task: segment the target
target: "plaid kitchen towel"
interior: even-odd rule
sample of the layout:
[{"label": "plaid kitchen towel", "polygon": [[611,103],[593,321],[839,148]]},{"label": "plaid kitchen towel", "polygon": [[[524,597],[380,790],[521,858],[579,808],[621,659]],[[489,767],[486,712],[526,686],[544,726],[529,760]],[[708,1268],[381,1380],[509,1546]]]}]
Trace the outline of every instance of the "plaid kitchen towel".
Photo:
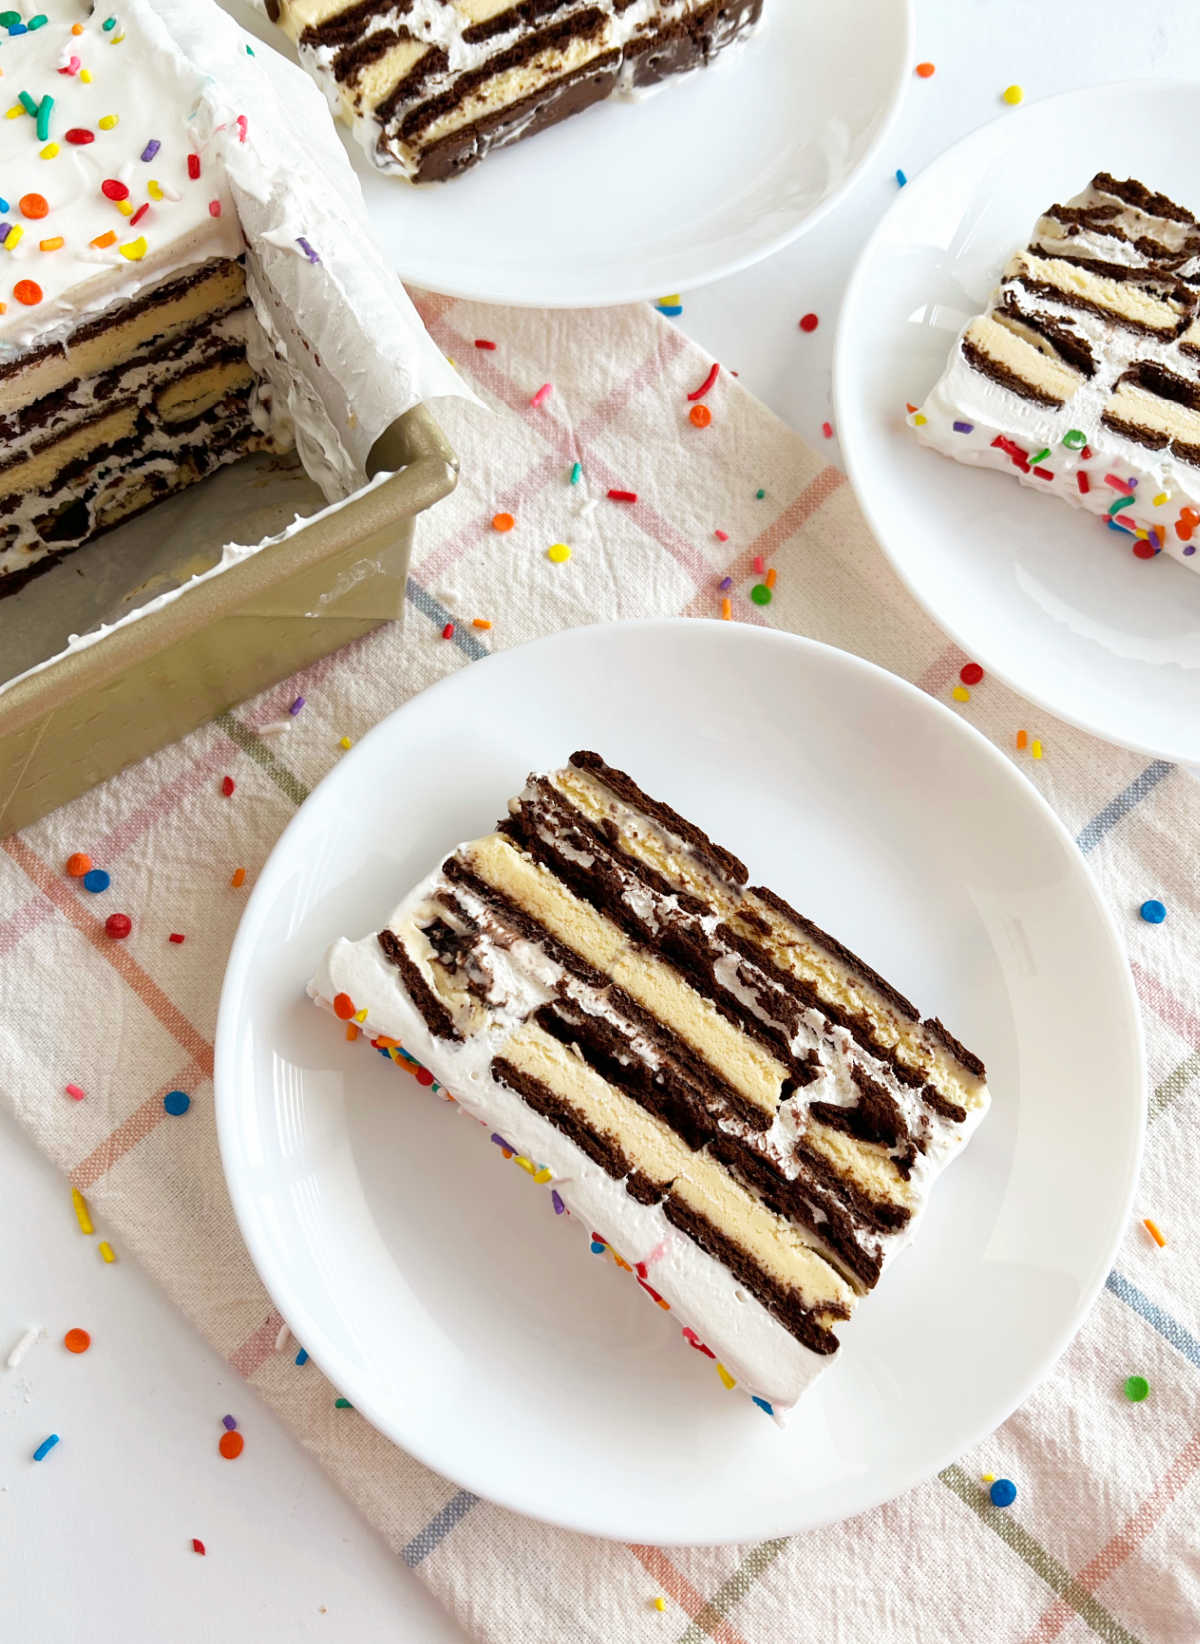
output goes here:
[{"label": "plaid kitchen towel", "polygon": [[[1099,742],[1040,713],[990,678],[953,700],[965,661],[907,596],[868,534],[842,476],[723,373],[693,401],[713,362],[649,308],[551,315],[430,297],[421,302],[428,326],[496,415],[452,405],[443,419],[462,460],[462,486],[421,525],[405,632],[392,626],[320,662],[9,840],[0,848],[0,951],[6,958],[0,1096],[90,1203],[100,1232],[152,1272],[209,1339],[281,1414],[410,1567],[486,1644],[779,1644],[946,1641],[1194,1644],[1200,1637],[1200,1232],[1200,974],[1195,963],[1198,898],[1193,864],[1200,795],[1189,772]],[[1124,928],[1149,1035],[1149,1140],[1135,1216],[1093,1316],[1036,1394],[987,1442],[910,1495],[842,1526],[756,1545],[676,1550],[602,1542],[528,1521],[456,1489],[333,1404],[336,1390],[277,1344],[280,1322],[241,1244],[220,1171],[211,1107],[212,1043],[221,970],[246,893],[229,885],[232,864],[254,875],[296,807],[350,739],[445,672],[562,626],[641,615],[719,615],[725,575],[733,619],[801,632],[869,657],[947,701],[1011,754],[1075,835]],[[115,875],[135,927],[127,941],[106,938],[103,905],[62,871],[76,849]],[[992,1506],[979,1480],[984,1469],[1016,1479],[1021,1494],[1007,1511]],[[193,1095],[188,1123],[164,1122],[163,1094],[180,1087]],[[752,602],[756,558],[778,571],[771,604]],[[1131,1405],[1121,1387],[1129,1366],[1149,1378],[1151,1399]],[[308,703],[285,734],[269,734],[298,694]],[[1159,927],[1136,916],[1151,895],[1170,910]],[[249,803],[224,803],[217,786],[228,771]],[[1149,1214],[1168,1239],[1159,1249],[1140,1222]],[[554,564],[545,549],[562,541],[572,557]],[[84,1103],[63,1096],[68,1081],[88,1091]],[[609,490],[637,492],[636,502],[612,503]]]}]

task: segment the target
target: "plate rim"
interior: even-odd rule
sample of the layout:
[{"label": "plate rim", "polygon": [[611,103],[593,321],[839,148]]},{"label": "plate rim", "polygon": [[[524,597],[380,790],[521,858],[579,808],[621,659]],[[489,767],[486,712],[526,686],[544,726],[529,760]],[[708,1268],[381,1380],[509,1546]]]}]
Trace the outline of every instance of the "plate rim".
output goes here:
[{"label": "plate rim", "polygon": [[[775,255],[810,231],[847,196],[879,153],[899,118],[916,48],[916,0],[898,0],[903,12],[903,44],[882,108],[884,112],[877,131],[843,179],[807,213],[762,246],[672,281],[672,289],[682,294],[738,274]],[[460,300],[516,307],[562,310],[581,308],[608,308],[641,301],[656,301],[662,294],[658,287],[635,282],[618,290],[572,289],[569,294],[525,290],[520,294],[491,290],[468,279],[449,279],[419,267],[414,269],[406,262],[396,270],[404,281]],[[339,124],[339,132],[350,141],[352,157],[362,153],[352,136]],[[479,273],[486,274],[482,258]]]},{"label": "plate rim", "polygon": [[[893,551],[884,523],[884,510],[871,499],[863,478],[871,465],[863,458],[853,437],[847,440],[845,430],[855,428],[854,420],[842,417],[855,395],[850,316],[860,301],[878,247],[889,231],[893,220],[909,208],[902,191],[886,210],[857,255],[840,307],[834,344],[832,379],[834,414],[847,476],[872,536],[909,595],[949,640],[973,657],[1018,695],[1069,725],[1114,746],[1176,764],[1195,764],[1200,754],[1150,740],[1119,735],[1080,712],[1067,709],[1049,695],[1035,690],[987,651],[987,640],[967,639],[917,586],[902,555]],[[906,187],[922,190],[933,187],[941,165],[988,131],[1024,118],[1026,113],[1122,92],[1173,89],[1189,91],[1200,101],[1200,79],[1143,76],[1105,81],[1039,98],[1017,110],[989,117],[945,147]],[[859,413],[864,424],[870,419]]]},{"label": "plate rim", "polygon": [[[396,1424],[372,1393],[356,1390],[357,1377],[325,1369],[338,1358],[337,1346],[319,1331],[300,1331],[307,1353],[380,1435],[457,1487],[537,1522],[607,1540],[652,1542],[663,1547],[724,1545],[735,1541],[795,1535],[844,1521],[910,1493],[999,1427],[1046,1380],[1091,1313],[1125,1233],[1141,1173],[1147,1122],[1145,1101],[1146,1053],[1142,1017],[1124,945],[1115,916],[1068,829],[1041,794],[1024,779],[1011,760],[977,728],[906,679],[857,654],[787,630],[749,628],[758,643],[793,647],[824,655],[838,665],[872,676],[884,687],[921,704],[921,710],[955,726],[954,733],[992,764],[1000,779],[1011,783],[1074,859],[1081,885],[1100,922],[1128,1037],[1136,1134],[1120,1209],[1094,1270],[1052,1341],[1048,1354],[977,1430],[937,1454],[899,1492],[887,1486],[850,1509],[817,1514],[799,1525],[770,1518],[743,1532],[701,1536],[659,1531],[650,1536],[594,1522],[584,1510],[551,1515],[525,1506],[510,1486],[499,1492],[484,1467],[482,1479],[472,1467],[446,1471],[443,1460],[431,1452],[419,1428],[402,1439],[393,1435]],[[348,760],[367,762],[390,733],[389,726],[429,695],[441,692],[463,673],[461,666],[413,695],[373,725],[315,787],[278,837],[256,879],[239,921],[222,982],[214,1042],[214,1111],[222,1170],[239,1231],[256,1272],[272,1302],[288,1324],[308,1311],[285,1283],[278,1285],[254,1216],[251,1191],[237,1176],[235,1109],[238,1099],[235,1062],[242,975],[249,973],[258,906],[272,893],[272,866],[287,860],[292,831],[299,832],[303,813],[320,789],[336,786]],[[729,627],[717,618],[655,617],[561,629],[472,663],[472,672],[528,651],[618,631],[646,633],[688,626],[719,635]]]}]

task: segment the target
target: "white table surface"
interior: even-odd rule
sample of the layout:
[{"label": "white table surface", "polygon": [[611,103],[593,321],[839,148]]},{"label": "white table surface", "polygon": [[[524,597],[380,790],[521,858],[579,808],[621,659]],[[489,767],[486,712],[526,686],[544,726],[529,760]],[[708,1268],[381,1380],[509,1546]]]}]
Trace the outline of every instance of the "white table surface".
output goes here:
[{"label": "white table surface", "polygon": [[[462,1644],[463,1635],[343,1498],[270,1411],[210,1349],[130,1260],[106,1268],[78,1232],[65,1182],[9,1122],[0,1120],[0,1623],[4,1637],[46,1644],[281,1644],[310,1639],[367,1644]],[[913,175],[960,135],[1005,110],[999,93],[1018,82],[1031,98],[1115,78],[1200,76],[1200,9],[1171,0],[1142,0],[1134,28],[1122,0],[1094,0],[1086,10],[1025,0],[919,0],[917,57],[937,64],[933,79],[912,81],[896,128],[873,169],[810,235],[759,267],[685,296],[681,324],[809,441],[822,444],[821,423],[831,418],[830,366],[840,293],[858,250],[896,191],[895,168]],[[216,1455],[213,1429],[228,1410],[251,1438],[242,1460],[231,1466]],[[29,1323],[49,1331],[15,1372],[3,1369],[4,1357]],[[89,1329],[94,1346],[82,1360],[63,1351],[61,1335],[74,1324]],[[62,1434],[61,1450],[38,1466],[28,1458],[49,1431]],[[1080,180],[1109,163],[1104,155],[1080,155]],[[817,331],[802,335],[796,323],[808,311],[820,316]],[[190,1553],[192,1535],[206,1542],[204,1560]]]}]

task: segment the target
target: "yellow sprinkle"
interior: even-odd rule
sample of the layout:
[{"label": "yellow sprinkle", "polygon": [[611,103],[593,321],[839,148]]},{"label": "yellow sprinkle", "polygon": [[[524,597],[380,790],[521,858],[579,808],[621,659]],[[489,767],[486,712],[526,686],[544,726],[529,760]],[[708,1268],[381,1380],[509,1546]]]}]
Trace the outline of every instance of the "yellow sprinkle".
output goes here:
[{"label": "yellow sprinkle", "polygon": [[536,1172],[533,1179],[536,1183],[543,1184],[547,1183],[553,1179],[553,1174],[548,1168],[544,1167]]},{"label": "yellow sprinkle", "polygon": [[368,1012],[367,1008],[364,1008],[355,1013],[354,1021],[361,1023],[367,1019]]},{"label": "yellow sprinkle", "polygon": [[17,103],[9,108],[6,112],[6,119],[14,119],[26,113],[23,104]]},{"label": "yellow sprinkle", "polygon": [[106,1241],[101,1241],[98,1246],[99,1253],[106,1263],[111,1263],[115,1261],[115,1254],[110,1244]]},{"label": "yellow sprinkle", "polygon": [[666,1598],[662,1596],[658,1596],[653,1601],[655,1609],[660,1612],[664,1612],[667,1607],[667,1602]]},{"label": "yellow sprinkle", "polygon": [[927,419],[924,414],[918,412],[913,415],[913,425],[918,427],[927,425]]},{"label": "yellow sprinkle", "polygon": [[671,306],[676,306],[680,304],[681,298],[679,294],[673,294],[656,299],[660,305]]},{"label": "yellow sprinkle", "polygon": [[530,1159],[521,1155],[514,1155],[514,1161],[518,1166],[531,1175],[536,1174],[536,1168]]},{"label": "yellow sprinkle", "polygon": [[87,69],[82,69],[78,76],[79,80],[86,84],[92,83],[93,77],[91,71]]},{"label": "yellow sprinkle", "polygon": [[9,250],[14,250],[23,237],[24,231],[20,224],[14,224],[10,229],[4,241],[4,249]]},{"label": "yellow sprinkle", "polygon": [[981,1474],[982,1482],[989,1484],[993,1483],[995,1481],[996,1475],[989,1473]]},{"label": "yellow sprinkle", "polygon": [[60,152],[58,143],[50,142],[45,145],[39,152],[42,159],[54,159]]},{"label": "yellow sprinkle", "polygon": [[50,252],[61,248],[65,243],[65,239],[61,236],[39,241],[39,249],[44,252]]},{"label": "yellow sprinkle", "polygon": [[99,118],[97,122],[100,129],[106,130],[110,130],[115,128],[119,122],[119,115],[113,114],[109,114]]},{"label": "yellow sprinkle", "polygon": [[736,1385],[736,1381],[730,1374],[722,1364],[718,1361],[716,1365],[717,1370],[722,1382],[727,1389],[733,1389]]},{"label": "yellow sprinkle", "polygon": [[93,1235],[94,1229],[86,1201],[81,1193],[76,1189],[72,1187],[72,1200],[81,1232],[86,1235]]},{"label": "yellow sprinkle", "polygon": [[157,201],[164,198],[164,192],[158,180],[150,179],[147,186],[150,197]]},{"label": "yellow sprinkle", "polygon": [[1031,756],[1036,760],[1040,760],[1043,756],[1043,749],[1041,741],[1036,739],[1031,742],[1030,750]]},{"label": "yellow sprinkle", "polygon": [[969,690],[960,685],[955,687],[952,692],[953,699],[959,702],[966,702],[970,700],[970,694]]},{"label": "yellow sprinkle", "polygon": [[1167,493],[1163,492],[1156,495],[1153,499],[1153,506],[1161,506],[1168,502],[1169,498]]},{"label": "yellow sprinkle", "polygon": [[112,36],[110,44],[115,45],[123,42],[126,36],[124,33]]},{"label": "yellow sprinkle", "polygon": [[1003,94],[1003,100],[1008,104],[1012,106],[1019,105],[1023,100],[1024,93],[1022,87],[1016,83],[1006,88]]},{"label": "yellow sprinkle", "polygon": [[128,200],[114,202],[116,207],[122,215],[127,217],[132,216],[134,209],[132,202]]},{"label": "yellow sprinkle", "polygon": [[344,749],[349,749],[352,745],[352,740],[344,735],[339,741],[339,746]]},{"label": "yellow sprinkle", "polygon": [[558,564],[566,562],[571,556],[571,549],[564,543],[556,543],[548,548],[547,557],[554,563]]},{"label": "yellow sprinkle", "polygon": [[145,255],[148,249],[147,241],[144,236],[140,236],[135,240],[119,247],[121,254],[130,261],[140,261]]}]

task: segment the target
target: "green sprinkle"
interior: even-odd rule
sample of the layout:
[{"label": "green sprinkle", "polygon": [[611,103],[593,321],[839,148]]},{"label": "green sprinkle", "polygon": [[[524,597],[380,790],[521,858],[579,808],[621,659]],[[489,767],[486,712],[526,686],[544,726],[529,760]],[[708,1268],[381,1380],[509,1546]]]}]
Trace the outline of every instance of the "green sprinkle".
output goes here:
[{"label": "green sprinkle", "polygon": [[570,476],[570,483],[574,485],[578,484],[582,475],[582,467],[581,462],[577,461],[573,464]]},{"label": "green sprinkle", "polygon": [[38,102],[26,91],[21,91],[18,95],[18,99],[28,114],[36,116],[38,112]]},{"label": "green sprinkle", "polygon": [[37,111],[37,140],[44,142],[48,140],[50,133],[50,117],[54,104],[54,98],[47,94],[42,99]]},{"label": "green sprinkle", "polygon": [[760,488],[756,493],[756,500],[763,500],[766,495],[765,489]]},{"label": "green sprinkle", "polygon": [[114,17],[110,17],[103,22],[102,27],[104,31],[109,32],[116,26],[117,19]]},{"label": "green sprinkle", "polygon": [[1035,455],[1029,458],[1030,465],[1035,467],[1043,461],[1050,453],[1049,448],[1044,448]]},{"label": "green sprinkle", "polygon": [[251,56],[255,55],[251,47],[247,44],[245,47],[246,54]]},{"label": "green sprinkle", "polygon": [[48,18],[46,14],[37,14],[28,21],[27,30],[31,32],[41,28],[48,22]]},{"label": "green sprinkle", "polygon": [[772,591],[764,584],[758,584],[751,589],[750,596],[753,602],[761,606],[767,606],[772,601]]},{"label": "green sprinkle", "polygon": [[350,1402],[342,1396],[335,1400],[335,1408],[342,1409],[352,1409],[354,1408]]},{"label": "green sprinkle", "polygon": [[1138,1375],[1131,1375],[1126,1380],[1124,1386],[1126,1397],[1132,1402],[1141,1402],[1145,1400],[1150,1390],[1148,1381],[1145,1377]]},{"label": "green sprinkle", "polygon": [[1123,509],[1134,505],[1136,499],[1132,496],[1124,496],[1113,501],[1109,506],[1107,512],[1111,517]]},{"label": "green sprinkle", "polygon": [[1062,444],[1073,450],[1079,449],[1086,444],[1086,435],[1078,429],[1070,429],[1063,437]]},{"label": "green sprinkle", "polygon": [[16,11],[7,10],[0,13],[0,26],[7,28],[13,26],[21,21],[20,13]]}]

